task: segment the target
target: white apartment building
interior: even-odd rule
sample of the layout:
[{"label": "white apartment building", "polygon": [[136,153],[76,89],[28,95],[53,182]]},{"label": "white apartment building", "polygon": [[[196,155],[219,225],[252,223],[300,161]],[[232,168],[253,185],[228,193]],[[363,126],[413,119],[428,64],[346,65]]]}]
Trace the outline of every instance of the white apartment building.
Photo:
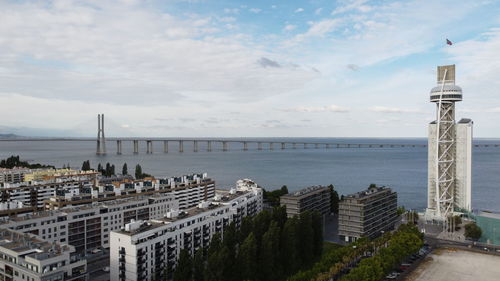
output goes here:
[{"label": "white apartment building", "polygon": [[25,174],[33,173],[31,172],[34,170],[26,168],[16,167],[12,169],[2,168],[0,168],[0,183],[19,183],[24,181],[24,178]]},{"label": "white apartment building", "polygon": [[16,183],[0,183],[0,200],[4,203],[16,202],[17,208],[13,208],[13,204],[9,204],[9,208],[3,208],[0,212],[0,217],[10,216],[20,214],[33,212],[44,208],[44,202],[59,194],[74,193],[82,189],[92,189],[92,187],[95,183],[91,175],[84,175],[80,177],[60,178],[53,178],[48,180]]},{"label": "white apartment building", "polygon": [[179,209],[178,202],[171,193],[164,193],[149,196],[135,197],[111,201],[78,207],[66,208],[58,210],[37,212],[31,215],[18,216],[7,218],[0,222],[0,227],[12,229],[27,233],[34,234],[49,242],[67,243],[75,247],[75,251],[80,254],[86,253],[98,248],[109,248],[109,235],[111,231],[118,230],[126,224],[133,220],[143,220],[158,219],[164,217],[167,212]]},{"label": "white apartment building", "polygon": [[170,212],[166,218],[147,221],[135,221],[126,225],[124,229],[110,232],[110,275],[112,281],[125,280],[129,281],[136,280],[146,281],[151,280],[162,280],[162,278],[170,278],[181,250],[188,249],[192,253],[199,248],[208,246],[212,237],[216,233],[223,233],[224,227],[233,222],[239,225],[243,217],[255,215],[262,210],[262,189],[250,180],[239,180],[235,188],[228,191],[217,190],[215,197],[211,200],[200,203],[195,207],[179,212]]},{"label": "white apartment building", "polygon": [[128,180],[111,184],[101,185],[90,188],[71,191],[66,191],[66,193],[51,198],[45,202],[45,209],[55,210],[69,206],[77,206],[104,201],[158,193],[170,193],[174,194],[174,198],[179,201],[179,208],[183,209],[195,206],[200,202],[212,198],[215,194],[215,181],[210,178],[205,174],[197,174],[161,179],[150,178],[142,180]]},{"label": "white apartment building", "polygon": [[40,239],[37,236],[7,229],[0,229],[0,280],[9,281],[62,281],[66,280],[79,281],[83,281],[87,280],[86,276],[87,268],[86,260],[77,257],[73,255],[75,251],[74,247],[57,243],[51,243]]}]

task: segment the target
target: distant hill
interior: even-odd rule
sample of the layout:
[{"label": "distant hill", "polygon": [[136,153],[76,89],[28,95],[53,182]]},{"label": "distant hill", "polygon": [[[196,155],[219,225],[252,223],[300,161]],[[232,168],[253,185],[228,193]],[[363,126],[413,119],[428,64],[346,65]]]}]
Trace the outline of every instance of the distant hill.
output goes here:
[{"label": "distant hill", "polygon": [[24,137],[14,134],[11,133],[7,134],[1,134],[0,132],[0,139],[9,139],[24,138]]}]

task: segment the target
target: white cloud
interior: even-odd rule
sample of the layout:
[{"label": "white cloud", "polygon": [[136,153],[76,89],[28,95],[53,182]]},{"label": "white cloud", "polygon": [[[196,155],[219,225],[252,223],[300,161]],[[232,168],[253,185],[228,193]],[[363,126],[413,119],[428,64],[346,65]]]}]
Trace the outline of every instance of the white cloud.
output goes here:
[{"label": "white cloud", "polygon": [[[233,101],[263,98],[300,88],[317,75],[310,70],[285,68],[264,69],[254,64],[260,57],[274,56],[255,47],[247,47],[244,41],[235,37],[218,35],[216,23],[211,18],[195,16],[185,19],[162,13],[150,8],[122,6],[100,1],[91,6],[75,2],[66,2],[61,8],[39,3],[0,3],[0,58],[2,70],[0,77],[0,90],[39,97],[79,100],[111,101],[124,104],[146,104],[166,102],[172,105],[190,100],[211,100],[215,97],[220,101]],[[234,13],[237,9],[228,12]]]},{"label": "white cloud", "polygon": [[460,42],[456,42],[451,46],[444,47],[444,50],[451,56],[451,60],[458,64],[457,68],[464,74],[461,83],[466,83],[465,85],[483,89],[490,95],[498,95],[497,89],[500,87],[500,80],[498,79],[500,71],[500,28],[492,28],[476,38]]},{"label": "white cloud", "polygon": [[349,11],[356,10],[360,11],[361,12],[367,12],[371,10],[371,7],[367,5],[364,4],[368,2],[368,0],[347,0],[345,4],[338,7],[333,11],[332,10],[332,15],[335,15],[345,13]]},{"label": "white cloud", "polygon": [[286,109],[283,111],[290,112],[301,112],[308,113],[329,112],[335,112],[344,113],[349,111],[350,109],[349,108],[335,105],[331,105],[327,106],[321,106],[317,107],[311,106],[310,107],[306,106],[302,106],[293,108]]},{"label": "white cloud", "polygon": [[370,110],[370,111],[382,113],[422,113],[422,114],[426,112],[414,109],[408,109],[395,107],[375,106],[368,109]]},{"label": "white cloud", "polygon": [[261,12],[262,10],[263,9],[255,8],[250,8],[249,11],[253,13],[257,13],[256,14]]},{"label": "white cloud", "polygon": [[239,9],[237,8],[224,8],[224,13],[231,14],[239,14]]},{"label": "white cloud", "polygon": [[236,18],[234,17],[222,17],[218,19],[221,22],[235,22],[236,20]]},{"label": "white cloud", "polygon": [[323,9],[324,8],[319,8],[315,10],[315,14],[318,15],[320,15]]},{"label": "white cloud", "polygon": [[289,24],[285,26],[284,29],[286,31],[291,31],[295,29],[296,29],[296,27],[298,26]]},{"label": "white cloud", "polygon": [[311,22],[308,30],[304,33],[298,34],[292,39],[285,42],[285,45],[292,46],[302,42],[308,39],[322,37],[334,31],[336,27],[338,27],[340,23],[340,19],[326,19],[316,22]]},{"label": "white cloud", "polygon": [[302,8],[298,8],[293,12],[298,13],[300,13],[304,11],[304,9]]},{"label": "white cloud", "polygon": [[[56,0],[49,3],[37,1],[0,1],[0,119],[19,127],[31,124],[37,127],[66,128],[90,117],[88,135],[95,135],[95,114],[102,111],[112,120],[117,120],[116,129],[128,129],[137,135],[246,136],[416,136],[425,136],[427,119],[433,119],[434,107],[428,100],[428,91],[435,83],[433,58],[439,53],[445,53],[444,60],[457,64],[457,82],[464,90],[464,101],[457,105],[457,119],[465,114],[474,120],[478,135],[498,135],[494,117],[499,111],[498,105],[500,30],[492,29],[473,38],[469,36],[484,25],[499,26],[498,18],[494,23],[485,12],[480,25],[469,24],[475,20],[469,16],[482,13],[474,1],[394,1],[372,2],[340,0],[334,16],[309,5],[303,8],[322,13],[306,25],[293,29],[288,17],[276,12],[269,22],[248,21],[236,15],[252,6],[239,5],[206,14],[195,8],[185,13],[168,14],[176,9],[158,9],[141,1],[114,2],[89,0],[69,1]],[[457,39],[454,44],[436,52],[436,47],[442,44],[444,34]],[[398,122],[411,125],[395,132],[393,128]],[[305,124],[304,117],[312,121],[298,131],[293,124]],[[360,114],[327,114],[327,112],[354,112]],[[187,112],[192,121],[180,120]],[[167,1],[166,8],[178,1]],[[398,59],[414,55],[407,60]],[[350,106],[324,106],[329,104]]]}]

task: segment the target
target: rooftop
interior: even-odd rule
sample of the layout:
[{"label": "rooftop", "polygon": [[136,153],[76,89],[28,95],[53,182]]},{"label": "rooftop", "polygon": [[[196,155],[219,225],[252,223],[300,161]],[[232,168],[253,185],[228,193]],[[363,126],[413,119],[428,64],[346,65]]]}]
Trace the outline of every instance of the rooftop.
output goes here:
[{"label": "rooftop", "polygon": [[[247,194],[252,194],[252,191],[236,191],[235,193],[231,193],[227,190],[217,190],[217,195],[213,200],[200,203],[198,206],[183,210],[174,216],[170,217],[166,216],[162,218],[149,221],[137,222],[140,226],[134,230],[128,231],[121,229],[118,233],[130,235],[146,231],[160,227],[165,225],[171,223],[182,220],[210,211],[215,211],[223,207],[227,207],[229,202],[237,198]],[[217,197],[218,194],[221,197]]]},{"label": "rooftop", "polygon": [[105,208],[114,207],[118,205],[132,202],[137,201],[137,202],[149,199],[157,199],[167,197],[163,194],[152,194],[154,195],[145,196],[127,197],[129,198],[118,199],[97,203],[75,207],[67,207],[56,210],[44,211],[36,212],[32,214],[21,216],[14,216],[6,218],[2,221],[0,219],[0,225],[13,221],[18,222],[33,219],[47,217],[57,215],[64,216],[70,213],[81,211],[90,210],[98,210],[101,208]]},{"label": "rooftop", "polygon": [[391,189],[384,186],[380,186],[382,187],[369,187],[368,189],[351,194],[350,194],[344,197],[349,198],[362,198],[367,197],[380,192],[385,191],[391,191]]},{"label": "rooftop", "polygon": [[287,194],[280,197],[283,197],[288,198],[293,197],[295,198],[300,197],[304,197],[312,193],[319,191],[327,190],[329,188],[325,186],[310,186],[290,194]]},{"label": "rooftop", "polygon": [[32,234],[23,233],[8,229],[0,229],[0,249],[3,248],[16,252],[20,255],[27,256],[39,260],[43,260],[61,255],[66,252],[71,250],[70,246],[66,245],[62,245],[57,243],[50,243],[46,241],[40,239],[36,236]]}]

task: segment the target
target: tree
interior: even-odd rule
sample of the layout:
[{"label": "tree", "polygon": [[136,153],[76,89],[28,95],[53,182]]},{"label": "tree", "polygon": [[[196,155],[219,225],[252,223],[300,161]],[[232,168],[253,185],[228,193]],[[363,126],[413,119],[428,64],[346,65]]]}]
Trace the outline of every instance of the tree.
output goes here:
[{"label": "tree", "polygon": [[374,183],[371,183],[369,186],[369,188],[375,188],[378,186]]},{"label": "tree", "polygon": [[284,272],[288,275],[295,272],[299,269],[300,265],[300,258],[298,250],[299,244],[298,235],[297,231],[299,226],[298,217],[294,217],[287,220],[284,225],[282,233],[281,246],[282,249],[281,254],[281,262]]},{"label": "tree", "polygon": [[265,281],[266,280],[272,281],[273,280],[279,280],[281,269],[280,262],[280,230],[277,223],[273,221],[270,225],[268,231],[263,235],[262,239],[262,243],[260,255],[260,279]]},{"label": "tree", "polygon": [[288,190],[287,186],[285,185],[283,185],[280,190],[281,191],[281,195],[284,195],[289,193]]},{"label": "tree", "polygon": [[13,155],[8,158],[0,161],[0,168],[4,168],[11,169],[15,167],[21,167],[33,169],[42,168],[50,168],[54,169],[55,167],[50,165],[34,164],[29,164],[29,163],[25,161],[21,161],[19,156],[15,156]]},{"label": "tree", "polygon": [[182,249],[180,252],[179,259],[177,262],[173,276],[173,279],[177,281],[191,281],[193,273],[193,264],[190,253],[186,249]]},{"label": "tree", "polygon": [[101,173],[103,173],[103,168],[100,162],[98,165],[97,171]]},{"label": "tree", "polygon": [[398,216],[403,215],[406,211],[405,207],[403,206],[399,206],[397,209],[397,214]]},{"label": "tree", "polygon": [[307,211],[300,214],[299,219],[299,242],[300,240],[299,248],[299,252],[302,259],[301,264],[305,266],[310,265],[313,260],[313,247],[312,247],[314,239],[314,231],[312,227],[312,219],[311,212]]},{"label": "tree", "polygon": [[482,231],[481,228],[474,223],[470,223],[466,225],[465,226],[465,236],[474,240],[478,240],[482,235]]},{"label": "tree", "polygon": [[256,273],[258,272],[257,263],[257,246],[255,237],[253,233],[250,233],[246,238],[242,244],[239,252],[238,259],[238,263],[241,264],[241,280],[256,280]]},{"label": "tree", "polygon": [[323,249],[323,228],[322,217],[320,213],[316,211],[312,213],[312,226],[314,234],[313,235],[313,240],[314,242],[312,246],[313,246],[313,253],[315,257],[320,257],[322,253]]},{"label": "tree", "polygon": [[229,251],[227,247],[222,247],[219,251],[215,251],[209,254],[207,261],[207,265],[205,269],[205,281],[219,281],[226,280],[231,277],[225,275],[227,269],[227,262],[230,258]]},{"label": "tree", "polygon": [[135,170],[135,178],[138,179],[142,179],[143,174],[142,169],[142,167],[138,164],[137,163]]},{"label": "tree", "polygon": [[253,225],[253,218],[248,216],[247,216],[243,218],[242,221],[239,232],[239,239],[240,243],[242,243],[252,231],[254,226]]},{"label": "tree", "polygon": [[288,194],[288,189],[286,185],[284,185],[279,189],[271,191],[265,191],[267,190],[263,189],[263,197],[264,201],[268,203],[271,206],[278,206],[280,203],[280,197],[286,194]]},{"label": "tree", "polygon": [[124,163],[124,164],[122,168],[122,175],[128,175],[128,170],[127,163]]},{"label": "tree", "polygon": [[338,192],[335,190],[333,185],[331,183],[328,187],[330,191],[330,203],[331,207],[330,211],[333,213],[338,214],[339,202],[340,201],[339,198]]},{"label": "tree", "polygon": [[287,219],[286,207],[284,206],[276,206],[273,208],[272,215],[272,220],[278,223],[278,227],[281,229],[282,229]]},{"label": "tree", "polygon": [[115,164],[111,165],[110,174],[109,176],[114,176],[116,174],[115,171],[115,165],[113,165]]},{"label": "tree", "polygon": [[81,170],[83,171],[87,171],[91,170],[90,163],[90,162],[91,161],[87,160],[83,162]]},{"label": "tree", "polygon": [[204,277],[205,263],[205,259],[202,247],[195,252],[195,253],[193,261],[193,281],[204,281]]},{"label": "tree", "polygon": [[219,233],[215,233],[210,242],[210,244],[207,252],[207,256],[211,256],[213,254],[219,251],[222,247],[221,238],[221,234]]}]

